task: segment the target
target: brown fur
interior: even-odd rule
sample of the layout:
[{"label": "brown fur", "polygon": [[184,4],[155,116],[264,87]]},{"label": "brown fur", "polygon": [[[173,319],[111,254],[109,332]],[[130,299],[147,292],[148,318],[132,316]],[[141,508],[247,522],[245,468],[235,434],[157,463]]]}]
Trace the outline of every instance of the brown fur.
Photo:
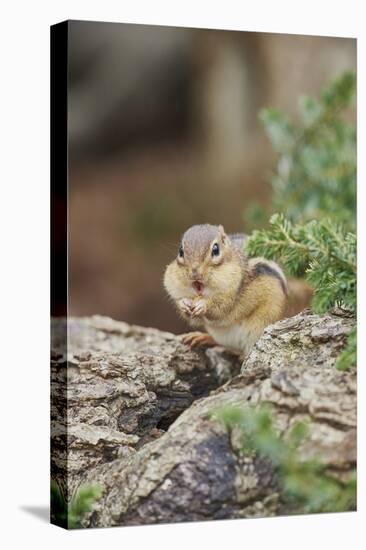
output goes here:
[{"label": "brown fur", "polygon": [[293,278],[288,278],[288,282],[289,294],[286,308],[285,313],[285,317],[289,317],[295,315],[306,308],[309,307],[313,296],[313,290],[309,284],[305,280],[301,279]]}]

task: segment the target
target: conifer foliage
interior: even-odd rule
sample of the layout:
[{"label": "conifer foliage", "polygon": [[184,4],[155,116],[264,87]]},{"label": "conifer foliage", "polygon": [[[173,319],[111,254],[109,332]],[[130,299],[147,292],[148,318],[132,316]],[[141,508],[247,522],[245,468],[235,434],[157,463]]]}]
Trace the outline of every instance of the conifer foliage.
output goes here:
[{"label": "conifer foliage", "polygon": [[355,74],[347,72],[326,87],[318,99],[301,95],[299,101],[300,122],[296,123],[290,120],[287,115],[273,109],[265,109],[260,112],[259,117],[272,144],[276,157],[276,163],[271,182],[273,191],[273,212],[283,211],[291,222],[304,222],[329,216],[335,221],[344,222],[347,228],[355,229],[356,195],[356,129],[344,120],[344,112],[351,103],[355,93],[356,85]]},{"label": "conifer foliage", "polygon": [[270,218],[270,230],[256,230],[247,245],[247,251],[252,255],[264,255],[270,259],[275,259],[281,263],[287,272],[292,275],[303,276],[310,282],[315,291],[312,307],[317,313],[322,313],[337,305],[355,311],[356,305],[356,238],[354,233],[347,231],[340,225],[328,218],[319,221],[313,220],[305,224],[293,224],[281,214],[275,214]]},{"label": "conifer foliage", "polygon": [[[355,93],[356,81],[354,73],[346,73],[326,87],[319,98],[301,97],[299,102],[301,122],[296,124],[284,114],[272,109],[262,110],[260,118],[271,141],[276,155],[276,164],[271,183],[273,190],[273,211],[281,212],[271,216],[268,229],[255,230],[246,243],[246,250],[249,255],[260,255],[279,261],[289,275],[304,276],[314,288],[313,311],[322,313],[338,305],[356,313],[356,129],[344,119],[344,111],[351,103]],[[356,363],[356,334],[353,330],[346,349],[337,363],[338,368],[344,369]]]}]

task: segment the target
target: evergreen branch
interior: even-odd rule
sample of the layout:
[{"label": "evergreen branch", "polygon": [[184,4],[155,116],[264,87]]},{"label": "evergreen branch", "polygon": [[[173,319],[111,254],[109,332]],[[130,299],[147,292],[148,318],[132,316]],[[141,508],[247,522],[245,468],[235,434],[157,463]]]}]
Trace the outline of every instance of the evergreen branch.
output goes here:
[{"label": "evergreen branch", "polygon": [[342,119],[343,112],[352,102],[356,89],[356,78],[354,73],[346,72],[324,89],[319,99],[308,97],[301,97],[299,103],[302,124],[293,123],[285,114],[273,109],[265,109],[260,112],[259,116],[277,154],[276,168],[272,180],[274,209],[287,209],[287,217],[294,222],[303,222],[313,219],[320,219],[331,214],[332,218],[344,222],[349,229],[355,228],[356,198],[356,129]]},{"label": "evergreen branch", "polygon": [[[296,124],[285,114],[273,109],[262,110],[259,115],[276,153],[276,168],[272,177],[273,207],[286,212],[286,217],[278,214],[271,217],[269,230],[255,230],[246,243],[246,250],[249,255],[260,255],[279,261],[289,274],[305,277],[314,289],[312,308],[321,313],[337,305],[356,311],[356,237],[355,233],[356,217],[356,130],[342,118],[343,112],[352,102],[356,89],[356,75],[347,71],[324,89],[319,98],[301,96],[299,103],[301,122]],[[356,341],[355,335],[339,360],[339,365],[355,365]]]},{"label": "evergreen branch", "polygon": [[274,259],[280,262],[288,273],[292,275],[303,275],[311,283],[315,290],[313,304],[314,311],[323,312],[337,304],[342,304],[354,310],[356,306],[356,237],[350,233],[345,236],[342,227],[327,219],[320,222],[312,221],[304,225],[294,225],[281,214],[275,214],[270,218],[270,230],[255,230],[246,242],[245,247],[248,254],[253,256],[262,255],[270,259]]}]

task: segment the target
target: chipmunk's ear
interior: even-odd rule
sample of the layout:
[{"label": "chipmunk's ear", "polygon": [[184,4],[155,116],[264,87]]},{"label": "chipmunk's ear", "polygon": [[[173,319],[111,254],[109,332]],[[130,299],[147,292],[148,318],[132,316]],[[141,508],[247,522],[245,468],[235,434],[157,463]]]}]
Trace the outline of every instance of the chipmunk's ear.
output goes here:
[{"label": "chipmunk's ear", "polygon": [[226,234],[223,226],[221,225],[219,225],[219,234],[221,238],[223,243],[226,244],[228,240],[228,238]]}]

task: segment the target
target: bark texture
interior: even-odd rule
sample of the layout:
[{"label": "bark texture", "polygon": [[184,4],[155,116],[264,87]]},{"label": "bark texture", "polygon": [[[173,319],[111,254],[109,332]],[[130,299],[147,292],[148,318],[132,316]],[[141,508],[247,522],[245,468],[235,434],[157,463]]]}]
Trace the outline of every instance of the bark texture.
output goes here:
[{"label": "bark texture", "polygon": [[[52,441],[53,457],[53,475],[69,496],[82,484],[99,484],[103,495],[84,519],[85,527],[203,520],[224,518],[272,516],[281,513],[281,491],[268,459],[242,455],[238,439],[209,417],[212,412],[225,405],[254,406],[266,401],[273,405],[275,426],[284,437],[295,421],[311,417],[310,434],[299,450],[302,458],[319,457],[334,476],[345,480],[356,465],[356,371],[338,372],[333,366],[355,321],[343,314],[319,316],[306,311],[268,327],[248,357],[244,359],[218,348],[193,351],[183,344],[180,337],[152,329],[131,326],[102,317],[72,319],[69,323],[69,356],[67,360],[59,344],[55,330],[52,367],[53,393],[52,407],[53,415]],[[66,378],[68,414],[66,420],[64,391]]]}]

